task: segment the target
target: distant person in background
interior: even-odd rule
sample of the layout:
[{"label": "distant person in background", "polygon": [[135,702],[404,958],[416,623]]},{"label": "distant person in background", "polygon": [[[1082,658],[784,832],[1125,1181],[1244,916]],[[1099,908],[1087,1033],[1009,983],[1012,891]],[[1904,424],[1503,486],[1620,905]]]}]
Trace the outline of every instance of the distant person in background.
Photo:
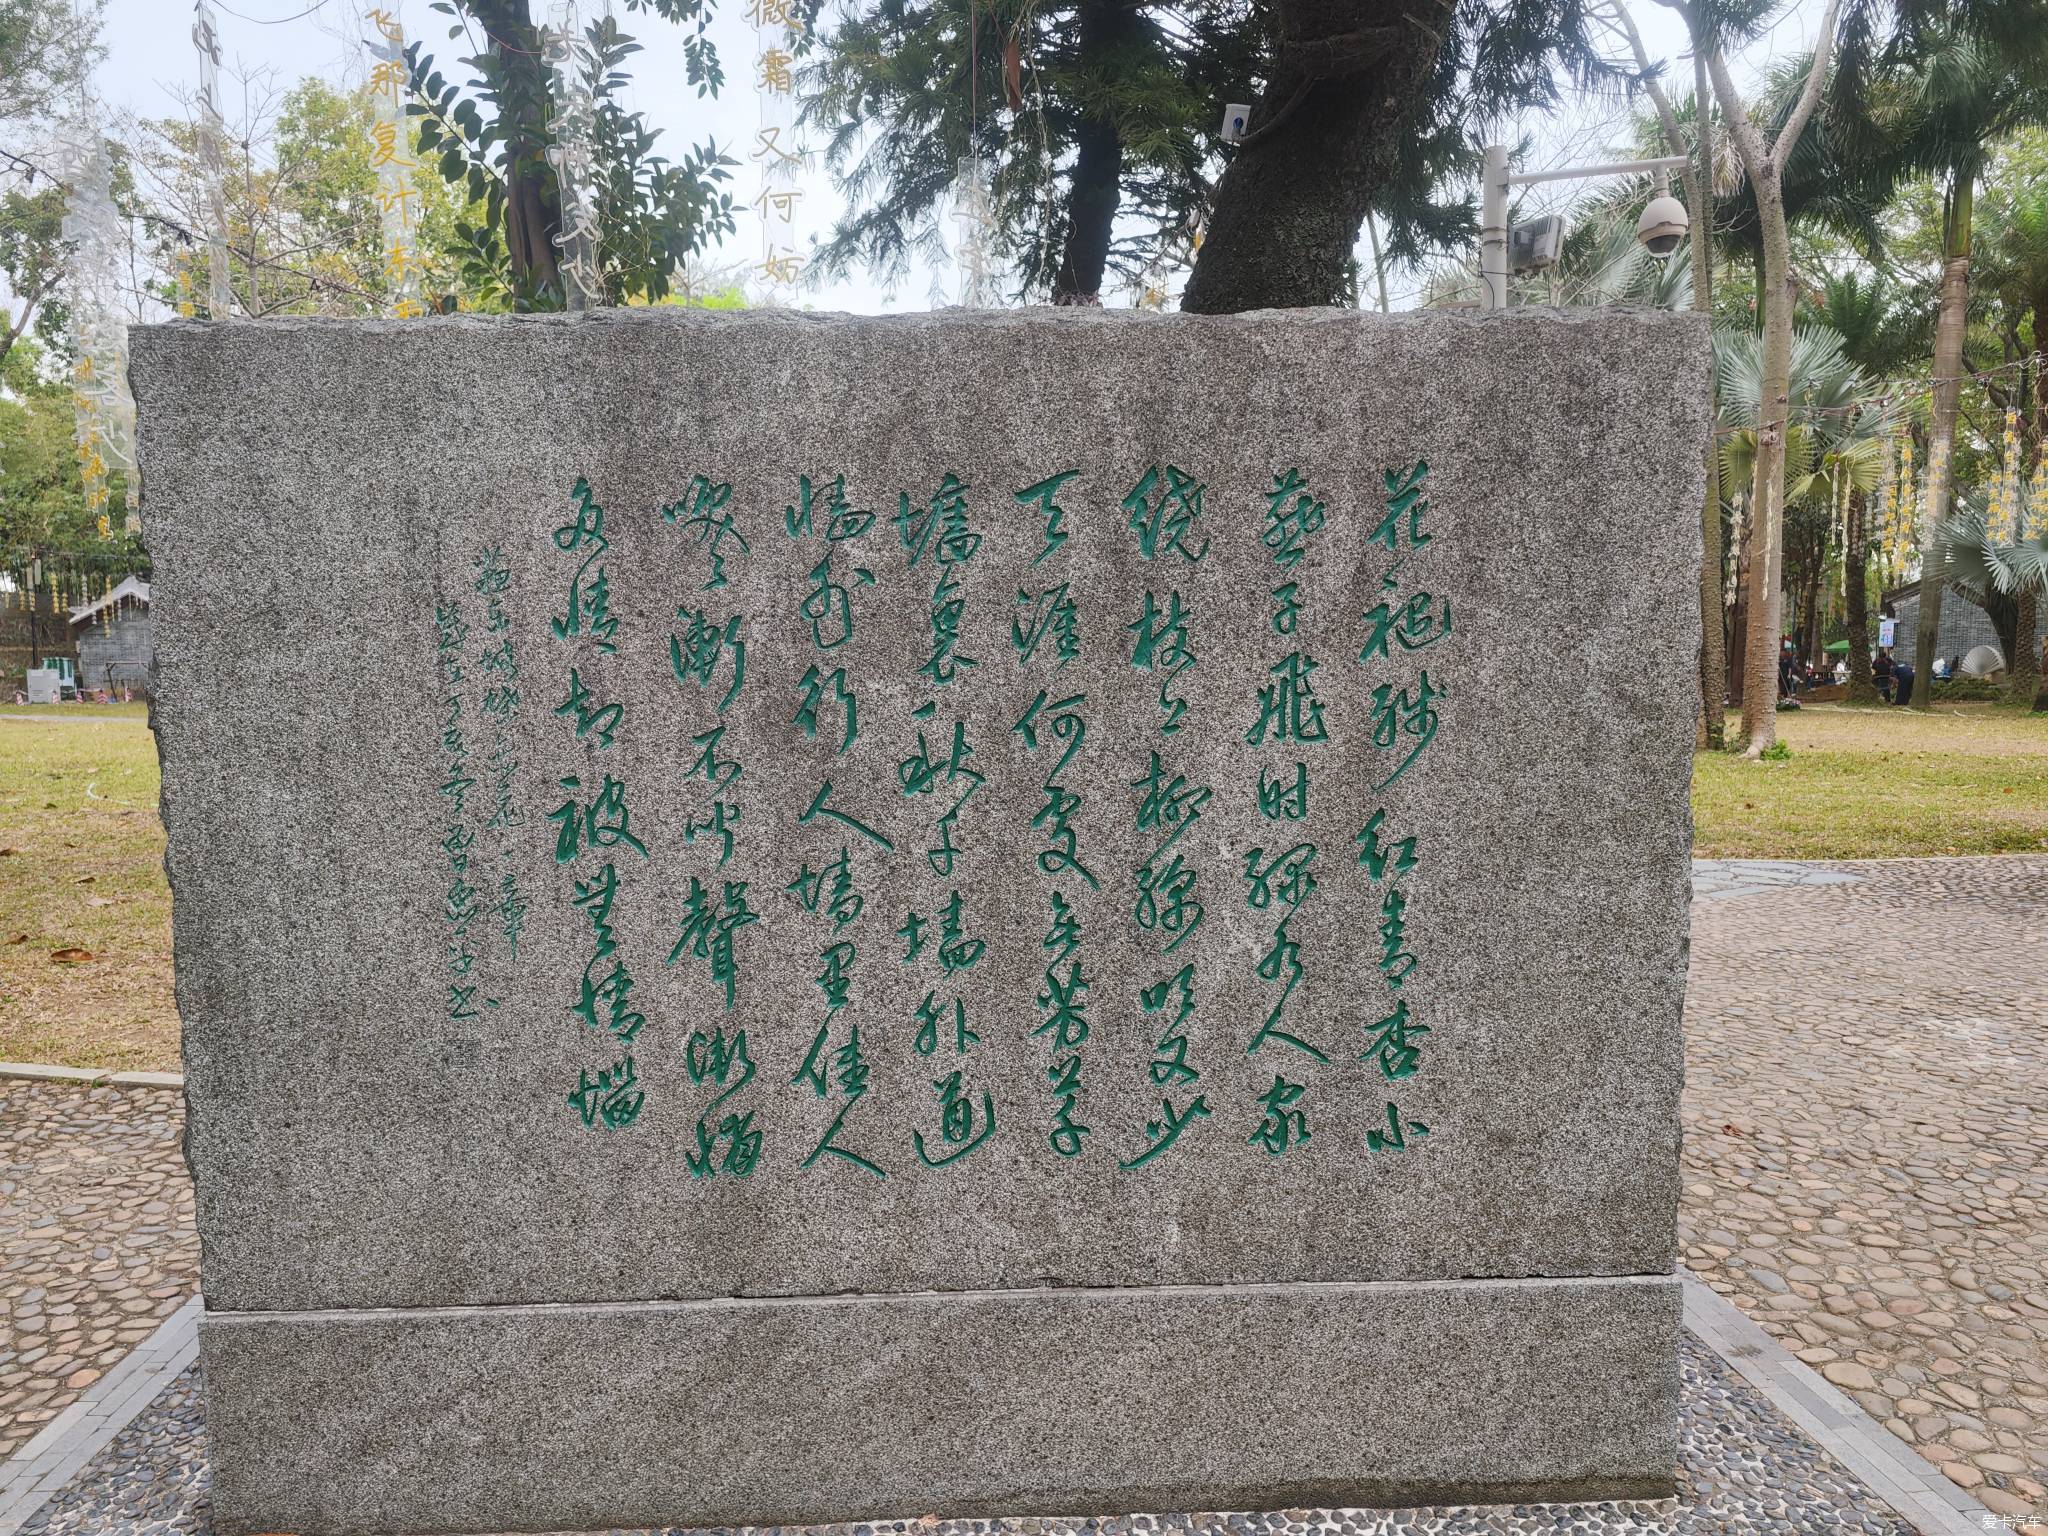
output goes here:
[{"label": "distant person in background", "polygon": [[1796,694],[1799,674],[1797,660],[1790,638],[1781,639],[1781,647],[1778,664],[1779,681],[1778,686],[1780,697]]},{"label": "distant person in background", "polygon": [[1838,685],[1845,684],[1848,679],[1849,670],[1845,655],[1837,660],[1833,673],[1834,682]]},{"label": "distant person in background", "polygon": [[1885,702],[1890,703],[1894,701],[1894,679],[1895,665],[1889,649],[1880,649],[1872,665],[1873,679],[1878,690]]},{"label": "distant person in background", "polygon": [[1900,659],[1894,664],[1894,703],[1902,707],[1910,704],[1912,698],[1915,670],[1910,663]]}]

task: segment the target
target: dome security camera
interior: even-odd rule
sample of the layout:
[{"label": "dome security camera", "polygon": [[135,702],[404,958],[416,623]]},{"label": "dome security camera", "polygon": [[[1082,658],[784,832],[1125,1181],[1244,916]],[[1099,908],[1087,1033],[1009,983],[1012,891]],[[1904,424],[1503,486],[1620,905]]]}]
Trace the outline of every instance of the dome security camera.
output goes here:
[{"label": "dome security camera", "polygon": [[1647,205],[1638,220],[1637,237],[1652,256],[1661,260],[1669,257],[1688,233],[1689,216],[1683,204],[1676,198],[1667,194],[1655,197]]}]

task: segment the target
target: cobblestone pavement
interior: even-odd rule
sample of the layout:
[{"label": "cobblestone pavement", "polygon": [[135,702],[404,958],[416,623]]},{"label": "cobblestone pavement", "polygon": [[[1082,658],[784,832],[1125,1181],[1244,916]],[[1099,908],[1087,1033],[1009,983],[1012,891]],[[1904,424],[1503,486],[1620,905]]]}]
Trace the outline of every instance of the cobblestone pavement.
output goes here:
[{"label": "cobblestone pavement", "polygon": [[192,1224],[191,1193],[181,1155],[182,1099],[179,1089],[129,1089],[0,1079],[0,1460],[12,1454],[180,1305],[197,1288],[198,1250]]},{"label": "cobblestone pavement", "polygon": [[[748,1536],[1123,1536],[1176,1536],[1200,1531],[1218,1536],[1521,1536],[1541,1532],[1604,1536],[1914,1536],[1911,1528],[1832,1462],[1689,1333],[1682,1350],[1680,1492],[1676,1501],[1392,1511],[1290,1511],[1261,1515],[1159,1515],[1080,1520],[919,1521],[774,1529]],[[61,1493],[30,1517],[19,1536],[202,1536],[213,1529],[197,1366],[175,1383]]]},{"label": "cobblestone pavement", "polygon": [[1687,1139],[1680,1235],[1684,1262],[1881,1422],[1999,1514],[2048,1522],[2048,857],[1843,862],[1854,883],[1793,884],[1695,904],[1688,1014]]}]

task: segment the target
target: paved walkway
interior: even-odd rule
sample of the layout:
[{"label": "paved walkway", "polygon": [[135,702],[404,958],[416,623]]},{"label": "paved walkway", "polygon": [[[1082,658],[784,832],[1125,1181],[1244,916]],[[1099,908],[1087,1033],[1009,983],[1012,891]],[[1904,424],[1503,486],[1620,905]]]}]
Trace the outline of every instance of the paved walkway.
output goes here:
[{"label": "paved walkway", "polygon": [[1688,1021],[1687,1142],[1680,1245],[1687,1265],[1997,1513],[2048,1520],[2048,857],[1854,862],[1743,881],[1740,866],[1708,867],[1720,895],[1695,902]]},{"label": "paved walkway", "polygon": [[183,1101],[179,1090],[98,1088],[0,1079],[0,1461],[9,1456],[156,1329],[197,1287],[198,1251],[192,1227],[191,1192],[180,1152]]}]

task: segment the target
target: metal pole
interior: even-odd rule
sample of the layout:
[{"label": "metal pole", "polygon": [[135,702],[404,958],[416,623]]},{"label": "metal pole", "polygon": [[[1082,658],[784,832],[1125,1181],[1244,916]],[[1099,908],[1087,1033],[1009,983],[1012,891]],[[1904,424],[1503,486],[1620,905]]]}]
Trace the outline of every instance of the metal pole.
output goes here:
[{"label": "metal pole", "polygon": [[1482,306],[1488,310],[1507,307],[1508,209],[1508,151],[1505,146],[1491,145],[1484,150],[1481,237]]},{"label": "metal pole", "polygon": [[1552,181],[1587,179],[1597,177],[1638,174],[1663,170],[1681,169],[1689,163],[1689,157],[1680,155],[1536,172],[1521,173],[1506,177],[1507,184],[1516,186]]}]

